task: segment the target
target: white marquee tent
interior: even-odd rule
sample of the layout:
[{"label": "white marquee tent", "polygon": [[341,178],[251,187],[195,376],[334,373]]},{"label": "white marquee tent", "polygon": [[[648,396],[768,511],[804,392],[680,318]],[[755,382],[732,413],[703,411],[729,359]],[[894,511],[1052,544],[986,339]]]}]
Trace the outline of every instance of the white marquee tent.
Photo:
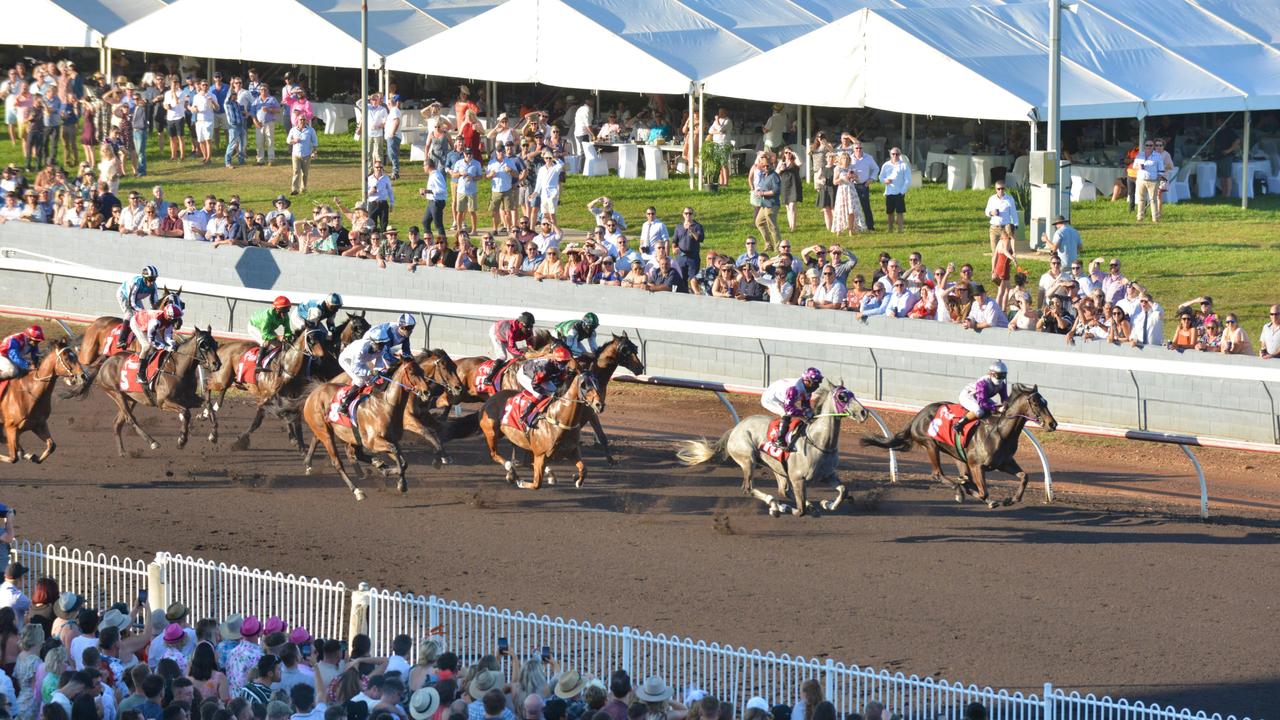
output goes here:
[{"label": "white marquee tent", "polygon": [[66,47],[98,47],[102,37],[165,7],[163,0],[29,0],[11,8],[6,22],[0,24],[0,44],[13,45]]}]

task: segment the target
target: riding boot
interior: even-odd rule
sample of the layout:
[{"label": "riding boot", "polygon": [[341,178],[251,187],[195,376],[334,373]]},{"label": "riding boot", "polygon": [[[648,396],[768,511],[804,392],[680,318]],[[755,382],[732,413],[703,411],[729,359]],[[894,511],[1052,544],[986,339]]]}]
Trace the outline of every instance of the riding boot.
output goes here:
[{"label": "riding boot", "polygon": [[116,343],[116,349],[119,351],[123,351],[127,348],[132,336],[127,321],[118,335]]},{"label": "riding boot", "polygon": [[772,441],[772,445],[775,451],[780,453],[788,450],[786,439],[791,419],[789,415],[783,415],[778,426],[778,431],[775,437]]},{"label": "riding boot", "polygon": [[351,385],[348,390],[348,394],[344,399],[344,410],[351,422],[351,427],[357,451],[363,450],[361,433],[358,427],[356,409],[358,401],[363,393],[363,388],[357,388]]}]

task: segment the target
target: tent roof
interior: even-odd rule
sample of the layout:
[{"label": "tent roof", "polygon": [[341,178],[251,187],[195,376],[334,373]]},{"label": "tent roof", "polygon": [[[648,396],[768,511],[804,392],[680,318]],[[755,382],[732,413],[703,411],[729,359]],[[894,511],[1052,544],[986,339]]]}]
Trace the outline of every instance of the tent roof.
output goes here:
[{"label": "tent roof", "polygon": [[31,0],[21,7],[21,22],[0,23],[0,44],[63,47],[96,47],[101,37],[166,6],[162,0]]},{"label": "tent roof", "polygon": [[[211,12],[207,0],[178,0],[108,36],[110,47],[166,54],[273,62],[285,64],[355,67],[361,66],[359,37],[354,38],[297,0],[219,0],[218,12]],[[173,32],[172,28],[188,28],[201,27],[200,33]],[[376,68],[378,60],[371,48],[369,63]],[[289,37],[306,38],[306,42],[286,42]],[[371,6],[389,4],[383,0],[371,0]]]},{"label": "tent roof", "polygon": [[[439,20],[405,0],[368,0],[368,47],[374,56],[386,57],[448,27]],[[308,9],[344,33],[358,45],[351,64],[357,65],[359,57],[358,46],[361,34],[361,0],[295,0],[298,4]]]}]

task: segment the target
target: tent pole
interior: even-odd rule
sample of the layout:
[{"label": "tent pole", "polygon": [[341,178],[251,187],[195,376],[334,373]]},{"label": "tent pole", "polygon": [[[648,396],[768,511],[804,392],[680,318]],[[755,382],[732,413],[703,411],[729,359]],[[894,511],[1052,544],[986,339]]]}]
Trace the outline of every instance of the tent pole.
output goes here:
[{"label": "tent pole", "polygon": [[207,58],[206,69],[206,80],[212,83],[212,78],[215,71],[215,62],[214,58]]},{"label": "tent pole", "polygon": [[1034,120],[1029,121],[1030,131],[1030,141],[1029,152],[1038,152],[1038,123]]},{"label": "tent pole", "polygon": [[688,113],[690,125],[690,132],[686,134],[684,142],[690,153],[690,163],[685,167],[689,177],[689,189],[694,190],[695,179],[692,167],[692,145],[690,144],[692,140],[692,136],[696,131],[693,125],[693,116],[695,108],[694,103],[694,89],[691,85],[688,97]]},{"label": "tent pole", "polygon": [[[904,148],[907,144],[907,125],[908,121],[907,116],[905,113],[901,115],[901,129],[899,146]],[[882,148],[882,158],[888,156],[888,148]]]},{"label": "tent pole", "polygon": [[813,145],[813,138],[814,134],[812,120],[812,105],[806,105],[804,111],[804,132],[803,175],[806,180],[811,177],[812,169],[811,149]]},{"label": "tent pole", "polygon": [[[698,84],[698,118],[699,122],[695,138],[699,141],[702,139],[701,126],[705,108],[705,98],[702,83]],[[691,162],[696,162],[698,169],[698,188],[703,187],[704,178],[702,165],[700,161],[700,153],[696,153],[691,149],[690,154]]]},{"label": "tent pole", "polygon": [[360,104],[361,108],[360,139],[361,174],[357,187],[359,192],[360,202],[364,202],[367,193],[366,186],[368,174],[368,99],[369,95],[368,86],[368,67],[367,20],[368,5],[367,0],[361,0],[361,51]]},{"label": "tent pole", "polygon": [[[911,113],[910,156],[909,156],[913,163],[918,163],[916,141],[916,115]],[[923,177],[921,177],[920,182],[923,182]]]},{"label": "tent pole", "polygon": [[1144,146],[1145,140],[1145,116],[1140,118],[1139,117],[1138,132],[1138,148],[1140,149]]},{"label": "tent pole", "polygon": [[[1061,0],[1049,0],[1049,31],[1050,37],[1048,83],[1048,107],[1047,150],[1054,154],[1054,187],[1049,206],[1048,218],[1053,218],[1060,214],[1070,215],[1070,206],[1062,210],[1062,175],[1061,171],[1062,163],[1060,143],[1060,63],[1061,56],[1060,41]],[[1037,241],[1031,238],[1033,246]]]},{"label": "tent pole", "polygon": [[1241,208],[1247,210],[1252,183],[1249,162],[1250,158],[1251,110],[1244,110],[1244,124],[1242,154],[1242,173],[1240,190],[1241,194]]}]

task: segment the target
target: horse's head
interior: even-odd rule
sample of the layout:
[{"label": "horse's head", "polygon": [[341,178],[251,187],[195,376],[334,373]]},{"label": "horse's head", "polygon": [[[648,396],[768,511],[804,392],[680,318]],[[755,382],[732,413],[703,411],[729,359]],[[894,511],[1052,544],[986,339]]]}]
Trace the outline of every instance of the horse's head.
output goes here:
[{"label": "horse's head", "polygon": [[621,336],[614,334],[610,345],[614,350],[618,364],[635,374],[639,375],[645,373],[645,365],[640,357],[638,348],[625,332]]},{"label": "horse's head", "polygon": [[79,360],[75,350],[71,347],[66,339],[53,340],[51,345],[54,362],[53,371],[56,376],[64,378],[64,382],[69,386],[74,386],[82,382],[88,382],[88,373]]},{"label": "horse's head", "polygon": [[299,335],[297,342],[299,348],[306,356],[316,359],[322,359],[328,355],[330,351],[328,344],[328,334],[324,329],[308,325]]},{"label": "horse's head", "polygon": [[159,306],[163,307],[171,304],[175,306],[180,310],[186,311],[185,301],[181,298],[183,288],[179,287],[176,291],[171,291],[168,287],[164,287],[160,300]]},{"label": "horse's head", "polygon": [[[1033,416],[1036,422],[1050,432],[1056,430],[1058,423],[1049,409],[1048,401],[1038,392],[1038,385],[1029,385],[1018,383],[1013,386],[1013,391],[1009,403],[1009,409],[1016,413]],[[1025,409],[1020,408],[1024,403]]]},{"label": "horse's head", "polygon": [[858,422],[865,422],[868,416],[867,410],[857,399],[853,391],[844,386],[842,380],[834,385],[828,381],[830,389],[824,404],[823,413],[830,412],[838,415],[845,414]]},{"label": "horse's head", "polygon": [[221,368],[221,360],[217,352],[218,344],[212,333],[211,324],[204,329],[195,328],[191,337],[187,342],[193,344],[195,357],[198,364],[211,374]]},{"label": "horse's head", "polygon": [[402,360],[392,375],[392,379],[411,392],[422,402],[428,402],[430,398],[431,380],[424,372],[418,363],[407,358]]},{"label": "horse's head", "polygon": [[348,319],[339,341],[342,345],[349,343],[356,339],[361,337],[370,329],[371,325],[365,316],[365,310],[358,313],[346,312]]},{"label": "horse's head", "polygon": [[465,390],[465,385],[458,375],[456,364],[444,349],[430,349],[420,361],[420,366],[431,380],[444,387],[448,396],[452,399],[459,397]]},{"label": "horse's head", "polygon": [[575,401],[589,406],[597,415],[604,412],[605,407],[604,396],[594,374],[589,372],[582,372],[575,377],[574,384],[574,389],[576,393]]}]

